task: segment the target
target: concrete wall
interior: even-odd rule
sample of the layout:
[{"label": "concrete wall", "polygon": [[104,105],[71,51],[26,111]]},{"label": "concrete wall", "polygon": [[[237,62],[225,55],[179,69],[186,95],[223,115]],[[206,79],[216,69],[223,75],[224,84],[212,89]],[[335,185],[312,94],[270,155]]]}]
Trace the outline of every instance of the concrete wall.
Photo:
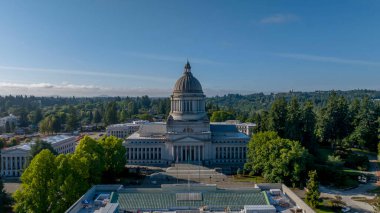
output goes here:
[{"label": "concrete wall", "polygon": [[315,213],[315,211],[311,208],[300,198],[292,191],[286,186],[283,183],[282,185],[282,189],[283,193],[287,195],[292,201],[294,201],[297,206],[303,210],[303,212],[308,213]]},{"label": "concrete wall", "polygon": [[267,191],[269,191],[271,189],[282,189],[282,185],[284,184],[276,183],[259,183],[261,184],[256,184],[256,186],[262,190]]},{"label": "concrete wall", "polygon": [[295,204],[298,207],[303,210],[304,213],[315,213],[315,211],[310,207],[300,198],[292,191],[286,185],[278,183],[263,183],[261,184],[256,184],[256,186],[262,190],[269,191],[267,190],[274,189],[281,189],[283,193],[289,197]]}]

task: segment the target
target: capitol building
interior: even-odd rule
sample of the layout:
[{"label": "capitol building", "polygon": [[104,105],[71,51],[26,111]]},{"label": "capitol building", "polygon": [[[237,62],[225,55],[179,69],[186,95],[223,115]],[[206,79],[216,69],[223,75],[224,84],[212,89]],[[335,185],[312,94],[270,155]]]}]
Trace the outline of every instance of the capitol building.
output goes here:
[{"label": "capitol building", "polygon": [[243,164],[246,160],[247,144],[250,138],[249,136],[239,131],[236,125],[225,123],[210,123],[205,108],[205,97],[201,84],[192,74],[190,63],[187,61],[182,75],[175,84],[172,95],[170,96],[171,104],[171,110],[166,122],[162,122],[148,123],[140,125],[139,130],[127,137],[124,144],[128,153],[126,153],[128,164],[147,165],[168,165],[172,163],[188,163],[208,165],[223,164]]}]

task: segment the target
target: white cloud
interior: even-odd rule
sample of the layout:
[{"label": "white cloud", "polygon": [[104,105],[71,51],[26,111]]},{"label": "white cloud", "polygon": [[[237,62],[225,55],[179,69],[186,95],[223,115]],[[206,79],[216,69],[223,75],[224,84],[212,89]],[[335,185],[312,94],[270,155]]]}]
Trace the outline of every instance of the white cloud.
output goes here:
[{"label": "white cloud", "polygon": [[[70,96],[83,97],[106,96],[119,96],[123,97],[128,96],[137,96],[148,95],[154,97],[169,97],[172,92],[172,88],[115,88],[103,87],[92,85],[81,85],[65,83],[60,84],[42,83],[30,83],[32,84],[24,83],[0,82],[0,95],[23,95],[46,96],[64,96],[62,97]],[[240,90],[233,90],[215,89],[205,88],[204,92],[208,96],[222,95],[230,93],[235,93],[248,94],[251,92]]]},{"label": "white cloud", "polygon": [[137,75],[133,74],[115,73],[107,71],[99,72],[90,71],[78,70],[56,69],[46,68],[30,67],[10,66],[0,65],[0,70],[27,72],[39,72],[50,73],[59,74],[72,75],[89,76],[93,76],[109,78],[120,78],[133,79],[150,81],[159,82],[171,82],[175,80],[176,79],[165,78],[157,76]]},{"label": "white cloud", "polygon": [[322,56],[303,54],[298,54],[280,53],[276,53],[273,55],[279,56],[284,58],[288,58],[302,60],[310,61],[325,62],[333,63],[348,64],[358,65],[373,66],[380,66],[380,63],[378,62],[367,61],[363,60],[347,59],[335,57],[326,56]]},{"label": "white cloud", "polygon": [[292,22],[300,20],[299,19],[299,17],[293,14],[276,14],[274,15],[262,18],[259,22],[259,23],[264,24],[280,24]]},{"label": "white cloud", "polygon": [[93,85],[77,85],[64,83],[62,84],[40,83],[33,83],[29,84],[25,83],[0,82],[0,95],[10,95],[8,94],[17,95],[25,95],[48,96],[54,95],[65,96],[73,96],[71,95],[80,96],[93,96],[104,90],[106,92],[107,88],[98,87]]}]

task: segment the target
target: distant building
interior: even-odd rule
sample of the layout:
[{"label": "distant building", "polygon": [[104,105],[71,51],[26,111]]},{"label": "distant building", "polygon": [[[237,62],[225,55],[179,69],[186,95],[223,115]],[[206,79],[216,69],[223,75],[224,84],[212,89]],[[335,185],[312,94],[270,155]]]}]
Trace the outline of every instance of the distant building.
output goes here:
[{"label": "distant building", "polygon": [[235,124],[239,132],[241,132],[247,135],[248,136],[252,136],[253,132],[254,134],[254,129],[256,126],[256,124],[254,123],[243,123],[238,120],[228,120],[224,123],[233,124]]},{"label": "distant building", "polygon": [[[9,148],[5,148],[1,150],[1,160],[0,165],[1,169],[0,176],[9,177],[16,177],[20,176],[24,168],[26,168],[28,161],[29,156],[30,158],[30,151],[31,147],[35,142],[31,142],[26,144],[22,144]],[[64,135],[57,135],[55,136],[50,136],[41,139],[44,141],[49,142],[58,154],[74,153],[77,139],[76,136]]]},{"label": "distant building", "polygon": [[11,114],[5,117],[0,118],[0,132],[5,132],[7,127],[8,124],[10,129],[11,128],[13,127],[13,128],[17,126],[17,122],[18,120],[17,116],[15,116]]},{"label": "distant building", "polygon": [[148,123],[149,123],[149,121],[141,120],[137,120],[139,121],[134,121],[131,123],[116,124],[110,125],[106,128],[106,132],[107,136],[114,136],[119,138],[124,139],[128,136],[135,132],[139,129],[141,125]]},{"label": "distant building", "polygon": [[[190,163],[210,165],[213,164],[244,164],[246,160],[247,144],[250,137],[238,131],[236,124],[211,124],[207,116],[205,108],[205,96],[200,83],[192,74],[189,62],[185,66],[183,74],[176,82],[171,97],[171,110],[166,122],[142,124],[138,131],[128,136],[124,144],[127,150],[127,160],[129,164],[147,165],[152,164],[163,164],[167,165],[175,162],[182,163]],[[244,130],[246,133],[250,130]]]}]

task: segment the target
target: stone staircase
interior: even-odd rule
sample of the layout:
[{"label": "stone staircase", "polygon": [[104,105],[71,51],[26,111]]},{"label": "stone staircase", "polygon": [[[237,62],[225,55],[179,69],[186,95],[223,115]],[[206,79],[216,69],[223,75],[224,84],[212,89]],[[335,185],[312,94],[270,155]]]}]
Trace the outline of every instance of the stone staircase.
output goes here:
[{"label": "stone staircase", "polygon": [[195,178],[203,178],[201,179],[213,177],[214,178],[223,178],[226,176],[223,174],[218,172],[218,169],[214,169],[205,167],[201,165],[187,164],[173,164],[172,167],[167,168],[166,171],[167,175],[169,175],[173,177],[185,179],[190,178],[190,179]]}]

